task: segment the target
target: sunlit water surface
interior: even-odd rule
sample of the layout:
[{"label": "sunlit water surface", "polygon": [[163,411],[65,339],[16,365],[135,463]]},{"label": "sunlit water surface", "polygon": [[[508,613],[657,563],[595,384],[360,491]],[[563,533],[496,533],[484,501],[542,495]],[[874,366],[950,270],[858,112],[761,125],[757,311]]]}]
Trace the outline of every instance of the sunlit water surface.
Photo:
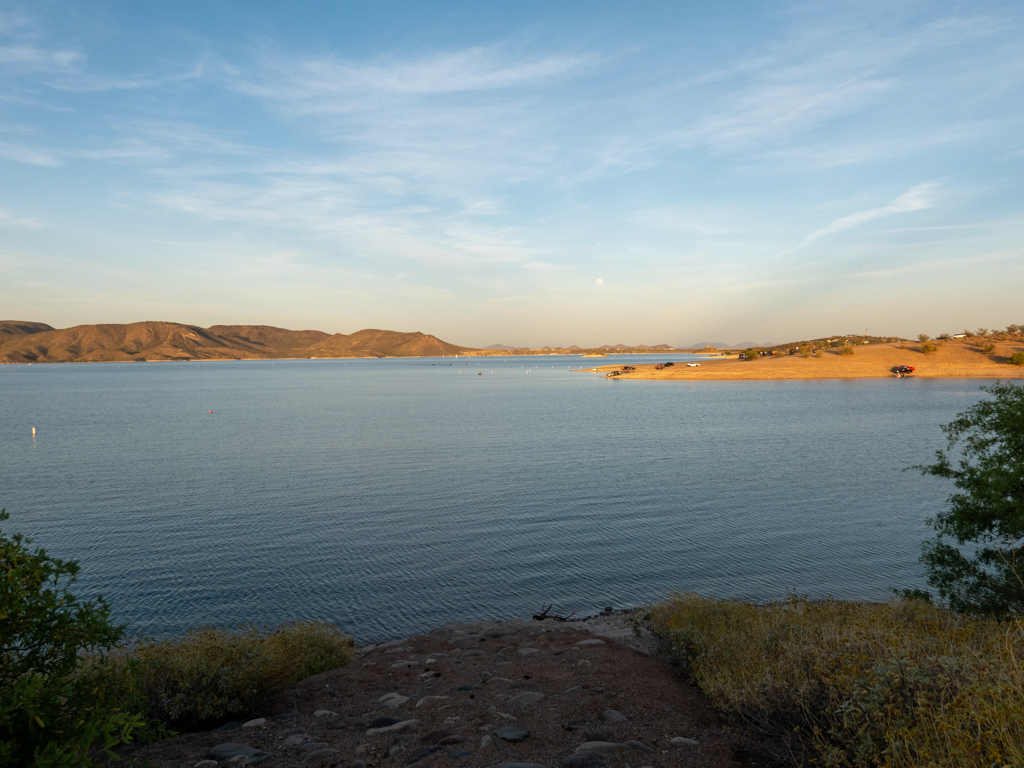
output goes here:
[{"label": "sunlit water surface", "polygon": [[81,561],[81,594],[103,593],[134,631],[159,634],[201,624],[327,619],[366,641],[401,636],[456,620],[530,615],[551,601],[561,613],[636,605],[680,590],[764,600],[796,594],[885,599],[891,588],[921,585],[920,544],[929,533],[924,521],[941,507],[950,488],[902,468],[930,459],[943,440],[939,427],[978,399],[981,381],[909,379],[727,382],[614,381],[568,370],[593,361],[540,356],[535,358],[271,361],[0,366],[0,502],[12,515],[3,530],[25,532],[57,556]]}]

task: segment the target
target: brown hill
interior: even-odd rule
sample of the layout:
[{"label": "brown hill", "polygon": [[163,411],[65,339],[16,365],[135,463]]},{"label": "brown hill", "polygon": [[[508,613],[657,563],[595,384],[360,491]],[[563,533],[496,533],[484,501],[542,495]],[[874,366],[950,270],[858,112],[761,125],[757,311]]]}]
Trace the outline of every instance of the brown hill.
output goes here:
[{"label": "brown hill", "polygon": [[127,324],[84,325],[66,329],[53,329],[40,323],[9,321],[0,327],[35,328],[40,330],[0,332],[0,362],[12,363],[35,362],[89,362],[112,361],[251,359],[337,357],[427,356],[458,353],[467,348],[448,344],[431,335],[366,329],[350,335],[339,334],[331,335],[318,331],[294,331],[266,326],[216,326],[205,328],[175,323],[151,321]]},{"label": "brown hill", "polygon": [[49,330],[54,330],[53,327],[43,323],[24,321],[0,321],[0,339],[9,335],[27,335]]},{"label": "brown hill", "polygon": [[372,329],[366,329],[349,335],[337,334],[311,346],[312,357],[353,357],[390,356],[399,357],[453,355],[470,349],[447,343],[433,336],[419,332],[405,333]]}]

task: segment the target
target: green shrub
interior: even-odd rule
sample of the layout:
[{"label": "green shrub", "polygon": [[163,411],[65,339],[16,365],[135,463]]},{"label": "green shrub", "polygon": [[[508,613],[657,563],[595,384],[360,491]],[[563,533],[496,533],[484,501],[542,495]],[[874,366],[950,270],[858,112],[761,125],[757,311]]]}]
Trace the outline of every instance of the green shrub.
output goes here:
[{"label": "green shrub", "polygon": [[685,593],[634,615],[637,628],[650,629],[665,651],[672,655],[733,727],[739,746],[767,748],[780,762],[832,766],[985,766],[1024,765],[1024,659],[1018,654],[1024,640],[1022,624],[967,617],[915,600],[876,604],[796,599],[761,606],[735,601],[716,601]]},{"label": "green shrub", "polygon": [[1010,364],[1020,366],[1024,366],[1024,352],[1015,352],[1010,356],[1009,361]]},{"label": "green shrub", "polygon": [[913,466],[923,474],[953,481],[955,491],[947,498],[947,506],[928,521],[938,535],[926,542],[921,560],[925,564],[928,581],[953,610],[968,613],[1021,615],[1024,610],[1024,584],[1017,557],[1024,559],[1024,495],[1021,491],[1024,462],[1024,386],[998,382],[980,389],[993,397],[979,401],[941,428],[947,437],[947,450],[936,450],[934,464]]},{"label": "green shrub", "polygon": [[852,345],[844,345],[840,350],[839,354],[845,356],[851,356],[855,354],[855,351]]},{"label": "green shrub", "polygon": [[[0,534],[0,766],[92,766],[89,750],[100,749],[113,756],[112,748],[137,738],[155,735],[138,714],[115,705],[78,672],[83,653],[92,653],[98,670],[107,668],[102,653],[123,636],[123,627],[112,624],[109,607],[101,596],[92,602],[80,602],[68,589],[78,580],[79,564],[50,557],[44,549],[29,550],[31,540],[18,534],[9,537]],[[0,523],[9,519],[9,514],[0,509]]]},{"label": "green shrub", "polygon": [[990,355],[994,353],[996,349],[994,343],[986,343],[980,346],[980,350],[983,354]]},{"label": "green shrub", "polygon": [[148,716],[179,729],[192,729],[235,715],[255,712],[259,706],[306,677],[346,665],[353,658],[355,649],[352,639],[333,625],[321,622],[298,622],[271,629],[245,625],[236,630],[201,627],[181,635],[159,640],[135,637],[115,648],[104,665],[87,665],[87,673],[122,700],[139,702]]},{"label": "green shrub", "polygon": [[937,351],[938,349],[937,345],[930,343],[923,343],[920,347],[920,351],[924,354],[931,354]]}]

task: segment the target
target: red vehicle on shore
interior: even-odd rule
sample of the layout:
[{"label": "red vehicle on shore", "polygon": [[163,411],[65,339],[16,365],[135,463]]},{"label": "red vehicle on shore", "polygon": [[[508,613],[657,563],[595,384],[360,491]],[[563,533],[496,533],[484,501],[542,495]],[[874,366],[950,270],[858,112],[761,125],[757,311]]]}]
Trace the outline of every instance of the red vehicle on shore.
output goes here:
[{"label": "red vehicle on shore", "polygon": [[912,375],[915,369],[914,366],[902,365],[894,367],[893,372],[895,377],[906,377]]}]

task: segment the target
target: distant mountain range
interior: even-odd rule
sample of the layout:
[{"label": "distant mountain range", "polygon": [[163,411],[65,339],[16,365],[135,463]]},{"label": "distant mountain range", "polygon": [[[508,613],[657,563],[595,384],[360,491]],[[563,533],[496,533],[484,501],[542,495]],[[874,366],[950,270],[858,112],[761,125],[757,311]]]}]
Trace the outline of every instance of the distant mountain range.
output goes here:
[{"label": "distant mountain range", "polygon": [[0,321],[0,363],[195,360],[428,356],[453,355],[470,349],[447,343],[429,334],[367,329],[351,334],[329,334],[319,331],[295,331],[268,326],[222,325],[205,328],[177,323],[152,321],[124,324],[81,325],[65,329],[55,329],[47,324],[23,321]]},{"label": "distant mountain range", "polygon": [[680,347],[682,349],[702,349],[706,347],[711,347],[719,349],[749,349],[755,347],[768,347],[773,346],[772,342],[757,343],[749,341],[745,341],[734,344],[730,344],[718,341],[712,341],[708,342],[701,342],[691,345]]}]

